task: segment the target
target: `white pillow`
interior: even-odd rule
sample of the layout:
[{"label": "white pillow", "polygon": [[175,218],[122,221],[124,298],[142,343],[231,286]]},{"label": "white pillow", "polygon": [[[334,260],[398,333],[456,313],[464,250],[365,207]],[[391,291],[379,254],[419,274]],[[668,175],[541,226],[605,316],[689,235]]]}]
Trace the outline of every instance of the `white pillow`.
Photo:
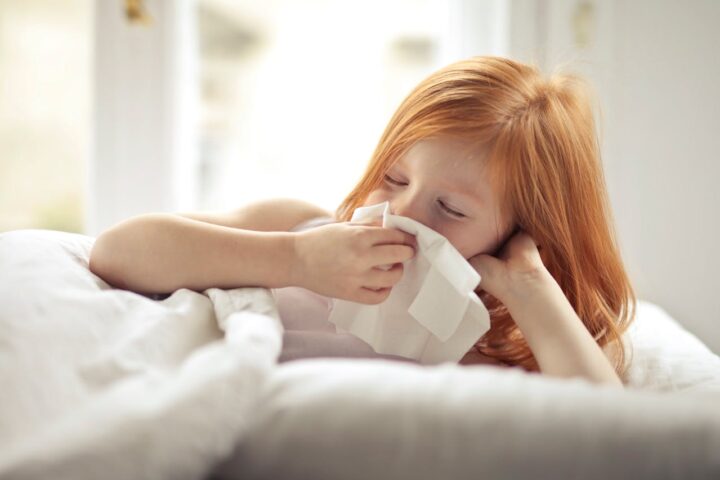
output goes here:
[{"label": "white pillow", "polygon": [[714,353],[694,335],[685,329],[665,311],[657,305],[646,301],[639,301],[636,319],[630,326],[624,338],[629,365],[624,381],[628,387],[653,391],[687,393],[720,392],[720,357]]},{"label": "white pillow", "polygon": [[655,304],[639,302],[636,320],[626,335],[626,344],[632,343],[626,390],[596,385],[582,379],[562,379],[527,373],[518,367],[508,369],[491,366],[464,367],[448,364],[432,367],[370,359],[316,359],[287,362],[278,369],[262,393],[263,410],[253,419],[248,436],[238,444],[235,453],[214,472],[220,479],[360,479],[383,478],[416,480],[444,478],[541,479],[576,478],[605,480],[611,478],[663,479],[668,478],[720,478],[720,359]]},{"label": "white pillow", "polygon": [[214,472],[220,479],[338,479],[349,480],[384,479],[430,480],[448,478],[530,479],[610,479],[720,478],[720,411],[717,398],[682,396],[596,386],[580,379],[565,380],[491,366],[462,366],[447,364],[431,367],[374,359],[314,359],[289,362],[280,367],[263,389],[260,401],[264,406],[252,420],[247,436],[237,446],[234,454]]}]

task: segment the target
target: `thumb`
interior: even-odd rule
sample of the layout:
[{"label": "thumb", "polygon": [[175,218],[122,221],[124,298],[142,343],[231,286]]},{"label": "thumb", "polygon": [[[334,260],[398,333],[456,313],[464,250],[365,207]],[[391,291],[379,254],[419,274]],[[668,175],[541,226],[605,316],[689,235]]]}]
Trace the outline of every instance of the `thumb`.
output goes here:
[{"label": "thumb", "polygon": [[355,220],[351,220],[349,223],[357,225],[374,226],[382,226],[383,219],[380,215],[375,217],[371,217]]}]

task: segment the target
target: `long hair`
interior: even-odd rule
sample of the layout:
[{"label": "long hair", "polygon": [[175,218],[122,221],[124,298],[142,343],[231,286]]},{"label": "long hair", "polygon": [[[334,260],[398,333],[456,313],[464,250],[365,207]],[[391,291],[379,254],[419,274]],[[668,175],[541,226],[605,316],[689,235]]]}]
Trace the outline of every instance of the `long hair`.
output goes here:
[{"label": "long hair", "polygon": [[[581,78],[568,74],[555,74],[546,79],[535,67],[498,57],[483,56],[456,62],[430,75],[405,98],[389,122],[360,181],[335,211],[340,221],[348,221],[353,213],[380,184],[389,167],[419,140],[433,137],[456,136],[476,143],[486,148],[493,186],[504,211],[540,245],[543,263],[559,285],[577,314],[600,347],[615,341],[616,354],[612,365],[621,377],[626,373],[626,356],[621,338],[635,316],[636,298],[619,253],[602,169],[589,88]],[[538,365],[519,328],[501,302],[478,288],[479,294],[491,314],[491,328],[474,346],[479,352],[509,365],[518,365],[529,371],[539,371]]]}]

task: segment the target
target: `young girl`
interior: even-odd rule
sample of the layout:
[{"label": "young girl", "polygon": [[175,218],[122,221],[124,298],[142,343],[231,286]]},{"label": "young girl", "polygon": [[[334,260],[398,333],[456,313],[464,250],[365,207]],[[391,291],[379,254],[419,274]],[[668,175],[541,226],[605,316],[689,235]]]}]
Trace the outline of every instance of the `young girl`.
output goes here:
[{"label": "young girl", "polygon": [[[444,67],[420,83],[402,103],[384,132],[363,177],[333,214],[302,201],[286,199],[264,200],[227,213],[145,214],[125,221],[100,234],[91,252],[90,270],[119,287],[147,293],[168,292],[183,287],[199,291],[212,287],[259,286],[281,290],[294,287],[294,301],[332,297],[370,304],[382,303],[403,274],[403,262],[413,257],[416,243],[413,235],[372,222],[348,222],[357,207],[388,201],[393,214],[411,217],[443,235],[482,276],[476,291],[491,314],[491,328],[459,363],[494,363],[562,377],[580,376],[599,383],[620,385],[626,363],[621,337],[634,317],[635,295],[622,263],[614,236],[590,101],[580,79],[566,74],[544,78],[536,69],[502,57],[476,57]],[[377,267],[394,264],[388,271]]]}]

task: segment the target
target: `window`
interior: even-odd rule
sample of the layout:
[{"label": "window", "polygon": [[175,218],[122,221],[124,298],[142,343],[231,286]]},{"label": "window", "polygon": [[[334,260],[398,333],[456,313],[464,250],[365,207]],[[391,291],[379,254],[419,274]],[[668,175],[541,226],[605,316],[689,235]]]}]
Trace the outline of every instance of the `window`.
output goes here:
[{"label": "window", "polygon": [[349,2],[313,0],[279,0],[268,2],[200,0],[198,4],[201,84],[200,178],[199,207],[203,209],[229,209],[259,198],[287,196],[305,199],[333,211],[361,175],[392,113],[414,85],[438,66],[438,47],[445,24],[437,19],[447,4],[425,0]]}]

